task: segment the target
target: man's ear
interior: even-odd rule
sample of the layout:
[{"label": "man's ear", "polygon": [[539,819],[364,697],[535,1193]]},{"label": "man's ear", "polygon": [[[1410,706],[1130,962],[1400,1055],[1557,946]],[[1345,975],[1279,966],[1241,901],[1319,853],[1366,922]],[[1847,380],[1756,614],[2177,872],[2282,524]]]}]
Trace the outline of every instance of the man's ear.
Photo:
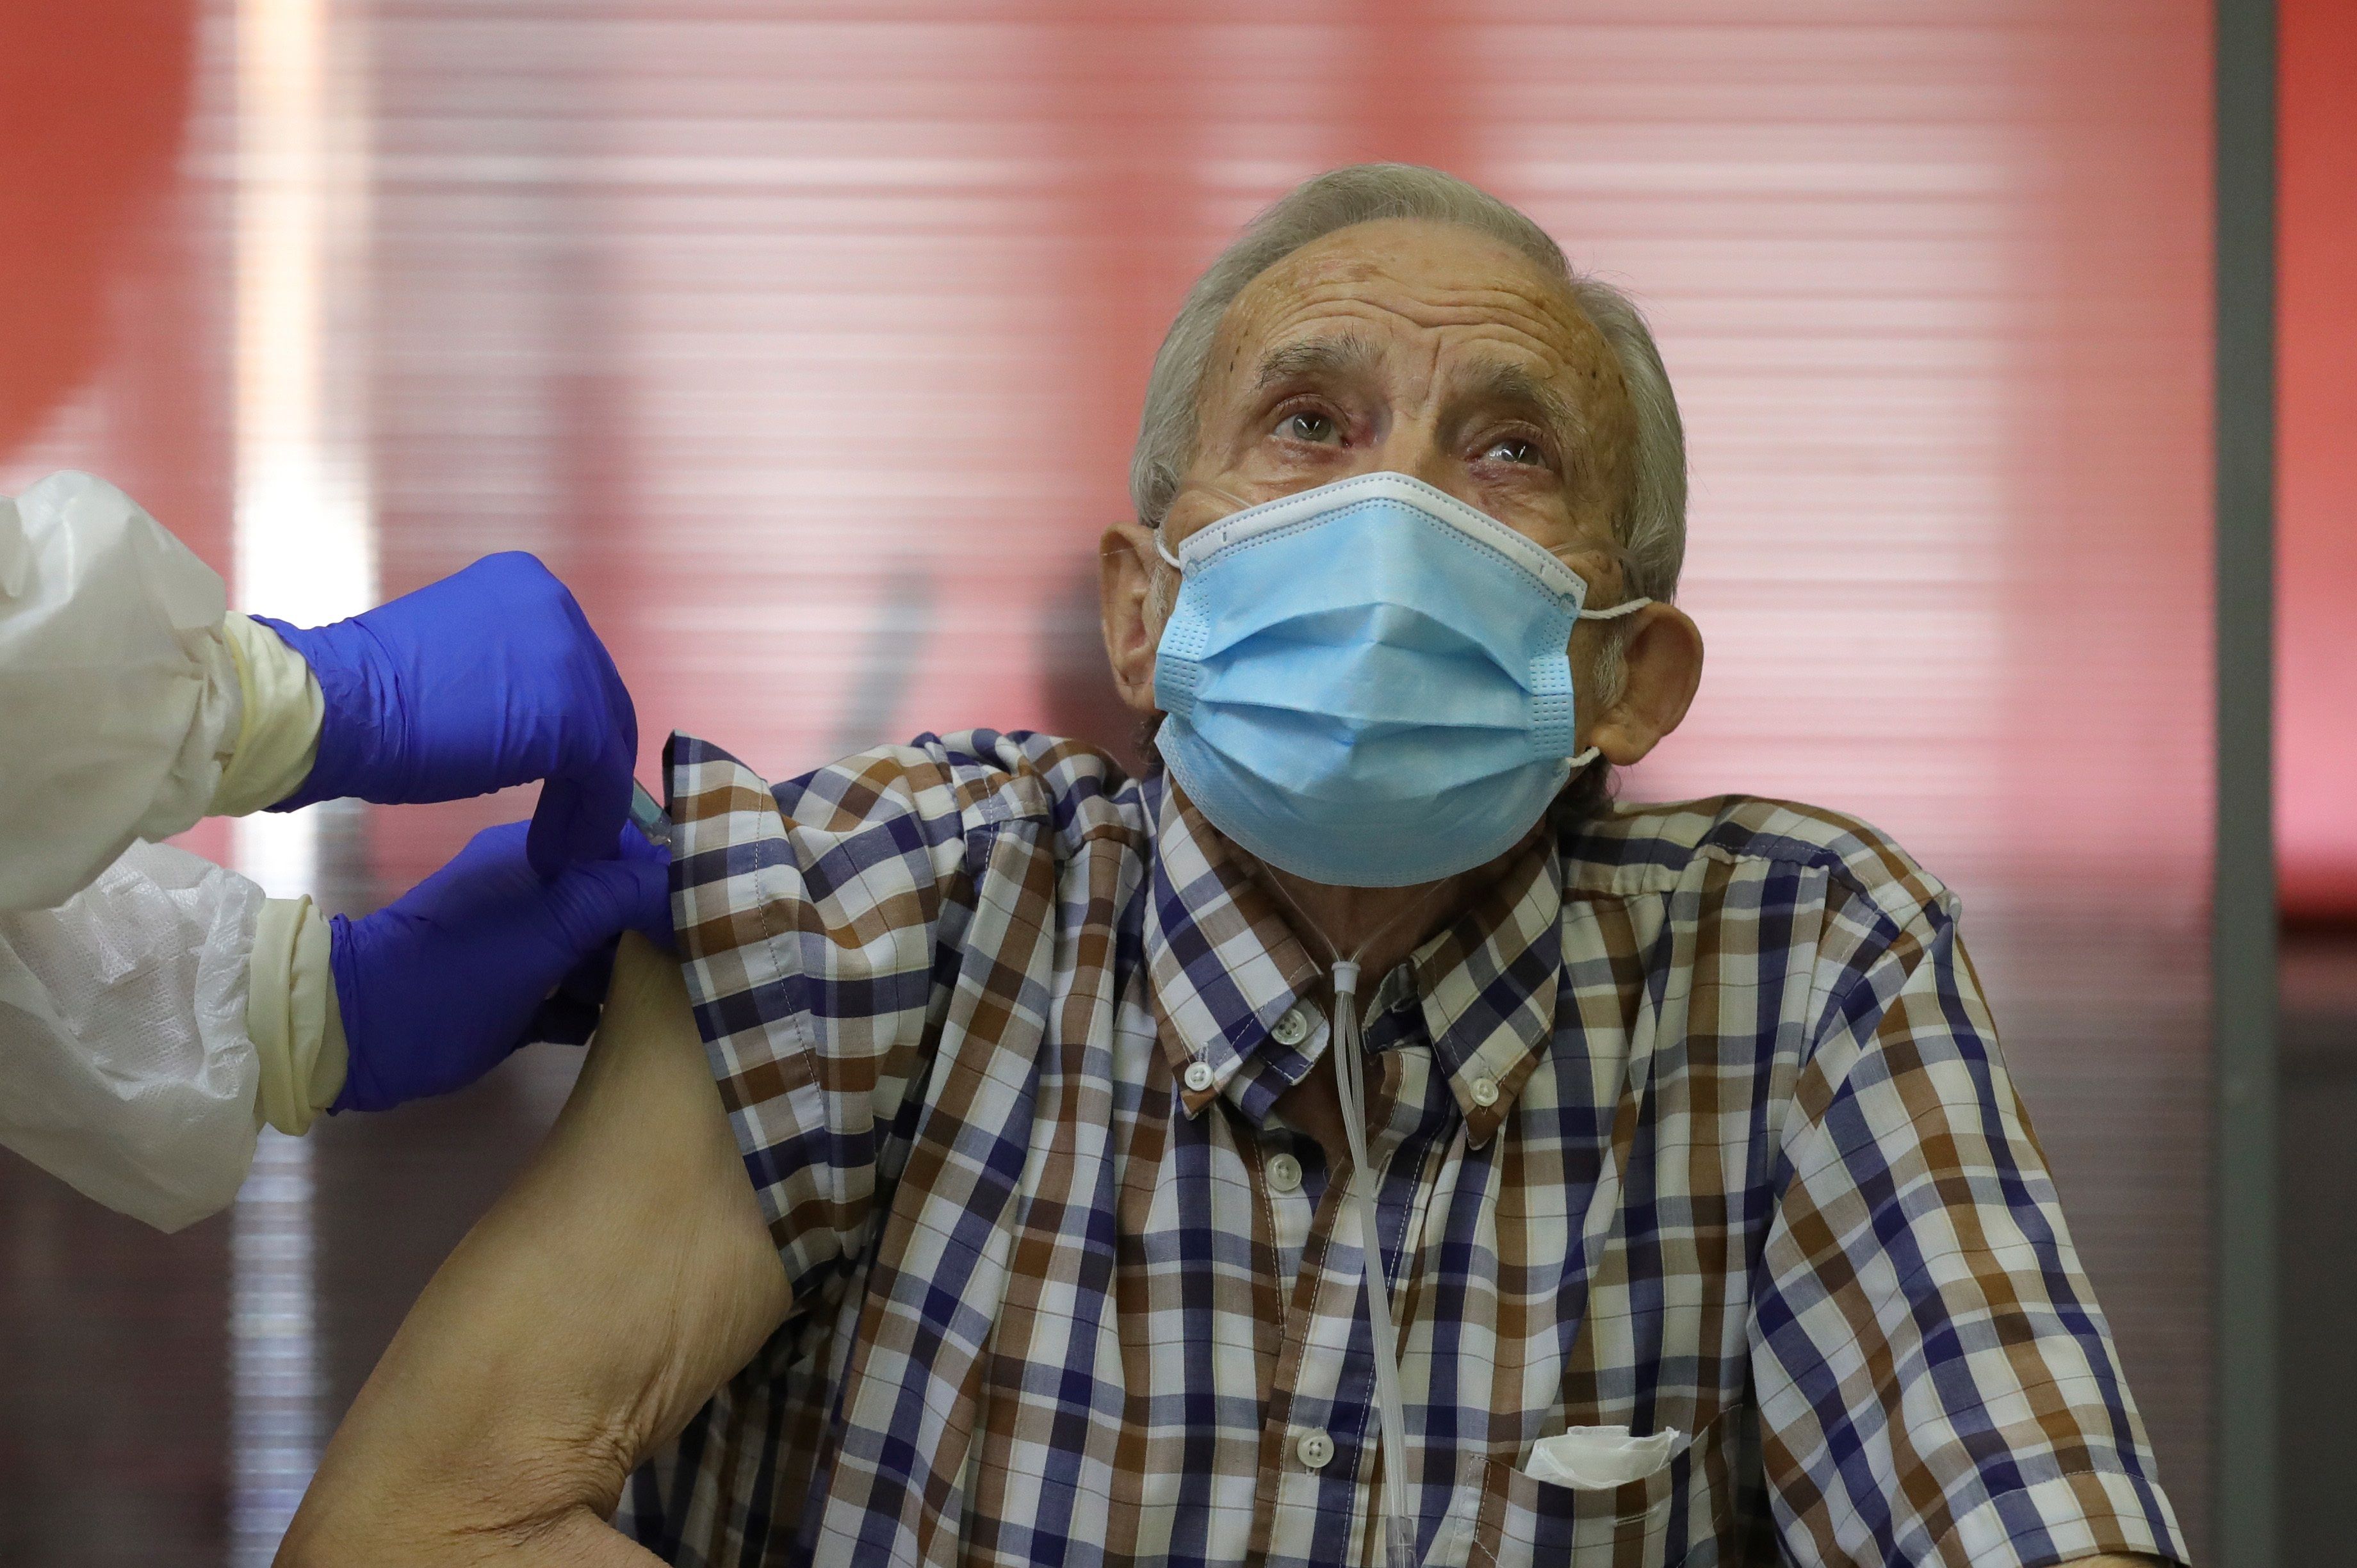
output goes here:
[{"label": "man's ear", "polygon": [[[1702,635],[1692,618],[1672,604],[1656,603],[1632,613],[1622,634],[1624,678],[1620,697],[1592,718],[1585,738],[1612,765],[1622,768],[1638,762],[1683,721],[1699,685],[1705,655]],[[1602,623],[1598,629],[1610,636],[1610,623]]]},{"label": "man's ear", "polygon": [[1153,532],[1133,521],[1109,526],[1100,544],[1101,618],[1103,637],[1115,685],[1125,704],[1142,717],[1159,712],[1154,698],[1153,682],[1156,653],[1161,629],[1151,606],[1153,576],[1159,563]]}]

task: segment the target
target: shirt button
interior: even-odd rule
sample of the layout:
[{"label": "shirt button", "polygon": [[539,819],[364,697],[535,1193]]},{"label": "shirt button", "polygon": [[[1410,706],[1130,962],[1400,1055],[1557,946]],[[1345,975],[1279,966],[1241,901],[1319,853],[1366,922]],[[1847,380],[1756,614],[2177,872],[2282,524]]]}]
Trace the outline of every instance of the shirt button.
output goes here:
[{"label": "shirt button", "polygon": [[1184,1074],[1184,1082],[1189,1091],[1200,1092],[1210,1089],[1213,1083],[1214,1074],[1212,1069],[1205,1062],[1198,1060],[1189,1064]]},{"label": "shirt button", "polygon": [[1297,1447],[1297,1455],[1305,1466],[1312,1469],[1320,1469],[1333,1457],[1334,1444],[1326,1431],[1319,1429],[1305,1433],[1298,1441]]},{"label": "shirt button", "polygon": [[1266,1173],[1270,1186],[1277,1192],[1289,1194],[1298,1189],[1301,1184],[1303,1173],[1298,1160],[1291,1155],[1279,1153],[1267,1162]]},{"label": "shirt button", "polygon": [[1297,1046],[1308,1036],[1311,1027],[1308,1016],[1299,1006],[1294,1006],[1287,1009],[1276,1021],[1272,1029],[1273,1036],[1277,1042],[1287,1047]]},{"label": "shirt button", "polygon": [[1469,1086],[1469,1095],[1477,1106],[1486,1107],[1494,1105],[1500,1098],[1499,1087],[1492,1078],[1486,1076],[1474,1078]]}]

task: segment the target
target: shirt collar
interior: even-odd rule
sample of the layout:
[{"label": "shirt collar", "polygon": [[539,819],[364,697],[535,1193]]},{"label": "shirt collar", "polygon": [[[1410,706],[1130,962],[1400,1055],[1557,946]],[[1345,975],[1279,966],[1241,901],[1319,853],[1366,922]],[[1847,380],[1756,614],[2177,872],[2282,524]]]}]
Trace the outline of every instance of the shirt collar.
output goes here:
[{"label": "shirt collar", "polygon": [[1436,1058],[1466,1119],[1470,1144],[1483,1145],[1509,1114],[1521,1089],[1552,1040],[1562,961],[1562,895],[1554,833],[1546,831],[1523,846],[1464,914],[1418,949],[1411,961]]},{"label": "shirt collar", "polygon": [[[1190,1117],[1223,1092],[1257,1125],[1279,1095],[1305,1077],[1325,1046],[1329,1022],[1318,998],[1324,976],[1266,893],[1252,880],[1223,839],[1163,777],[1148,779],[1156,841],[1144,943],[1161,1041]],[[1561,891],[1552,832],[1525,844],[1469,909],[1419,948],[1410,960],[1427,1033],[1477,1147],[1501,1125],[1552,1036],[1561,963]],[[1210,1070],[1200,1089],[1188,1083],[1188,1069],[1199,1061]]]},{"label": "shirt collar", "polygon": [[[1162,1045],[1190,1117],[1223,1092],[1257,1125],[1279,1095],[1305,1077],[1325,1044],[1325,1010],[1314,1000],[1324,975],[1266,894],[1254,882],[1222,837],[1162,775],[1146,781],[1156,832],[1143,943]],[[1188,1070],[1200,1062],[1210,1073],[1190,1083]]]}]

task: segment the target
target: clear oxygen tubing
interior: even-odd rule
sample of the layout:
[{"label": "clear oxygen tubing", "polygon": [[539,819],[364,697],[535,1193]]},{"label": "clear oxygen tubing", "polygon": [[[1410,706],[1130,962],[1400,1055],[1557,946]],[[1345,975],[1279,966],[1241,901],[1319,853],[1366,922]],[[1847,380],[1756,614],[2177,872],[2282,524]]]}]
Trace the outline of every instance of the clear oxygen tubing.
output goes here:
[{"label": "clear oxygen tubing", "polygon": [[[1263,884],[1275,889],[1305,929],[1325,947],[1335,995],[1331,1038],[1338,1097],[1352,1167],[1350,1202],[1359,1228],[1365,1294],[1372,1345],[1382,1460],[1375,1535],[1381,1542],[1380,1568],[1418,1568],[1418,1518],[1407,1501],[1408,1432],[1399,1372],[1399,1359],[1375,1200],[1379,1174],[1372,1165],[1365,1121],[1366,1087],[1363,1038],[1359,1000],[1360,960],[1379,940],[1404,921],[1427,908],[1437,894],[1458,879],[1435,884],[1426,894],[1359,943],[1346,959],[1274,875]],[[1178,496],[1200,490],[1240,511],[1254,504],[1220,487],[1199,481],[1183,486]],[[1638,596],[1605,610],[1582,610],[1581,619],[1612,621],[1653,602]],[[1170,568],[1181,569],[1159,526],[1154,530],[1156,553]],[[1590,746],[1570,760],[1575,770],[1595,761],[1599,750]],[[1568,547],[1549,550],[1559,557],[1570,553]]]},{"label": "clear oxygen tubing", "polygon": [[1351,960],[1339,960],[1331,967],[1335,1007],[1334,1059],[1338,1092],[1353,1167],[1351,1192],[1360,1229],[1364,1289],[1373,1348],[1375,1386],[1382,1433],[1383,1459],[1379,1521],[1384,1568],[1416,1568],[1418,1521],[1406,1502],[1407,1428],[1398,1368],[1398,1356],[1373,1191],[1379,1176],[1370,1161],[1364,1121],[1364,1069],[1358,1000],[1359,965]]},{"label": "clear oxygen tubing", "polygon": [[1351,1205],[1358,1222],[1373,1360],[1382,1463],[1374,1534],[1382,1543],[1379,1568],[1418,1568],[1418,1517],[1407,1505],[1408,1431],[1399,1374],[1398,1350],[1375,1202],[1379,1175],[1371,1159],[1365,1117],[1364,1051],[1359,1003],[1360,958],[1397,927],[1429,908],[1437,894],[1458,882],[1456,877],[1436,884],[1361,941],[1347,959],[1338,956],[1334,945],[1273,875],[1261,884],[1276,891],[1300,925],[1326,948],[1334,992],[1333,1022],[1330,1039],[1338,1098],[1351,1164]]},{"label": "clear oxygen tubing", "polygon": [[[1378,1568],[1421,1568],[1417,1541],[1420,1520],[1407,1502],[1408,1430],[1399,1373],[1399,1355],[1375,1200],[1379,1174],[1372,1164],[1365,1119],[1366,1088],[1362,1028],[1360,1012],[1360,958],[1398,925],[1428,908],[1437,893],[1457,884],[1458,877],[1438,883],[1358,944],[1349,959],[1333,957],[1335,947],[1273,875],[1262,885],[1274,888],[1301,923],[1327,948],[1334,995],[1331,1043],[1338,1097],[1352,1167],[1350,1201],[1360,1230],[1363,1283],[1372,1345],[1382,1462],[1374,1533],[1382,1544]],[[1595,1239],[1592,1231],[1583,1236],[1588,1274],[1593,1277]],[[1618,1155],[1616,1150],[1607,1171],[1609,1187],[1618,1191]]]}]

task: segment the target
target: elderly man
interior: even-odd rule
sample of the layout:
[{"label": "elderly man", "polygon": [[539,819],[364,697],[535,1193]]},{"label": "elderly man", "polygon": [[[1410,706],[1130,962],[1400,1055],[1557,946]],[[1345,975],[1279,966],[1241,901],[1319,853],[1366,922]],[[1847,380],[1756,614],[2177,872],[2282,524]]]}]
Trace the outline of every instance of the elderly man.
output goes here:
[{"label": "elderly man", "polygon": [[676,961],[627,948],[599,1041],[547,1146],[431,1284],[336,1437],[284,1552],[291,1563],[2050,1563],[2186,1553],[1960,940],[1953,897],[1870,828],[1815,810],[1753,799],[1613,808],[1598,764],[1632,764],[1680,722],[1700,675],[1701,636],[1671,599],[1682,550],[1684,457],[1674,399],[1639,316],[1512,208],[1431,170],[1373,166],[1315,178],[1261,217],[1191,292],[1155,365],[1133,479],[1138,517],[1104,536],[1103,626],[1115,681],[1168,766],[1133,781],[1080,745],[985,730],[866,754],[773,789],[710,745],[673,742]]}]

